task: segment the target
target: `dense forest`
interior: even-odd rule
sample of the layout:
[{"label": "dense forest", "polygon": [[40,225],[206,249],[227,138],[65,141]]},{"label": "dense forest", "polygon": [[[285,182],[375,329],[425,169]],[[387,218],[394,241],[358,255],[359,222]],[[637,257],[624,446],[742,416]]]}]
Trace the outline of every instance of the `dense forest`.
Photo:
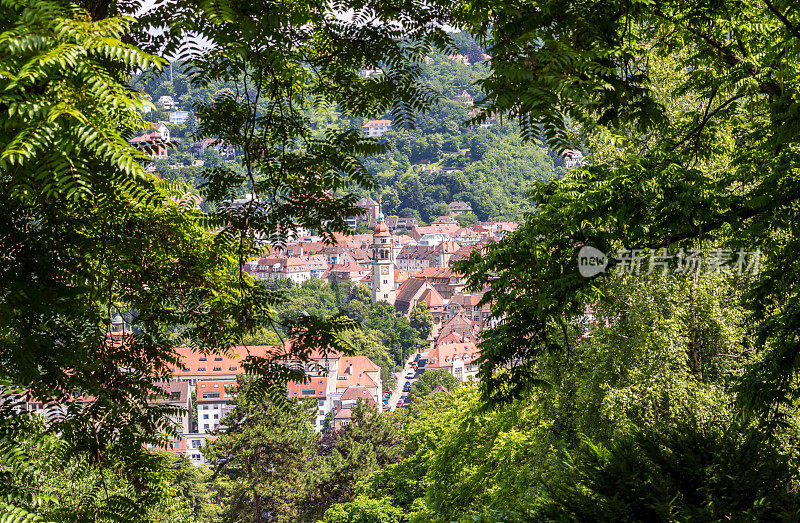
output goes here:
[{"label": "dense forest", "polygon": [[[266,0],[156,3],[48,0],[0,0],[0,444],[0,521],[338,522],[565,521],[795,521],[800,520],[800,409],[800,276],[797,208],[800,197],[800,9],[794,0],[523,1],[514,5],[484,0],[335,3]],[[314,403],[287,397],[288,382],[304,381],[312,352],[370,356],[386,378],[430,335],[430,316],[417,309],[407,318],[383,303],[372,304],[363,286],[256,281],[243,272],[243,262],[263,253],[263,241],[286,245],[300,230],[313,229],[328,241],[348,232],[358,198],[369,193],[388,211],[429,221],[455,199],[470,202],[478,219],[519,219],[522,226],[454,265],[469,290],[480,291],[498,322],[481,333],[478,380],[460,384],[434,371],[414,383],[412,408],[380,413],[358,400],[350,424],[313,431]],[[220,357],[241,343],[276,343],[287,352],[248,359],[220,429],[202,450],[210,465],[201,467],[162,451],[176,434],[163,387],[182,362],[177,346]],[[157,162],[129,142],[155,122],[170,118],[158,98],[174,95],[188,120],[172,127],[176,148]],[[190,154],[192,141],[209,138],[231,145],[232,155],[203,152],[202,167]],[[590,162],[567,171],[559,158],[570,148],[592,153]],[[363,122],[391,118],[391,130],[379,137],[364,137]],[[482,115],[472,121],[460,90],[471,94]],[[228,205],[230,198],[252,196],[241,206]]]}]

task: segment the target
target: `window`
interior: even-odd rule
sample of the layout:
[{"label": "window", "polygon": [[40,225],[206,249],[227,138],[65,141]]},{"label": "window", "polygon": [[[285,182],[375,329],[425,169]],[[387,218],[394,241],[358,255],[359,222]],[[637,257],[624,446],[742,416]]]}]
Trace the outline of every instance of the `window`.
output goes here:
[{"label": "window", "polygon": [[209,426],[208,424],[204,424],[204,431],[208,431],[209,430]]},{"label": "window", "polygon": [[220,398],[220,393],[218,392],[204,392],[203,395],[203,399],[213,399]]},{"label": "window", "polygon": [[193,440],[192,441],[192,448],[199,448],[200,446],[201,440],[195,440],[197,439]]},{"label": "window", "polygon": [[209,415],[208,414],[204,414],[203,417],[203,419],[209,419]]},{"label": "window", "polygon": [[200,384],[201,389],[202,388],[204,388],[207,386],[204,384]]},{"label": "window", "polygon": [[219,415],[218,414],[214,414],[213,417],[215,420],[218,419],[219,419]]},{"label": "window", "polygon": [[201,357],[200,356],[199,361],[207,361],[207,358],[205,357]]},{"label": "window", "polygon": [[325,401],[326,401],[325,399],[321,399],[318,401],[318,405],[321,407],[325,405]]},{"label": "window", "polygon": [[221,367],[214,367],[214,369],[212,370],[217,371],[221,371]]},{"label": "window", "polygon": [[230,371],[234,371],[238,370],[238,367],[236,366],[230,366],[229,369]]},{"label": "window", "polygon": [[222,361],[223,359],[224,358],[217,356],[219,357],[215,357],[214,360],[215,361]]},{"label": "window", "polygon": [[198,368],[199,373],[200,372],[202,372],[206,371],[206,368],[205,367],[202,367]]},{"label": "window", "polygon": [[316,390],[314,389],[302,389],[302,395],[305,396],[311,396],[316,395]]},{"label": "window", "polygon": [[215,382],[214,387],[215,388],[219,388],[219,384],[216,384]]},{"label": "window", "polygon": [[209,408],[209,406],[207,405],[203,405],[202,408],[204,410],[208,410]]}]

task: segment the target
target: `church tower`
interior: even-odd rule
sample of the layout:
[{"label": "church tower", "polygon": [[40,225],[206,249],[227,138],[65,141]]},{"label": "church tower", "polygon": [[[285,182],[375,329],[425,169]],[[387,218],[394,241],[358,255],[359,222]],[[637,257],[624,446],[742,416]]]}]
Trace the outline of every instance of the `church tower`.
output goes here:
[{"label": "church tower", "polygon": [[384,221],[384,217],[382,213],[378,215],[378,222],[373,232],[373,240],[372,251],[373,255],[372,272],[372,288],[373,302],[382,301],[386,301],[393,305],[395,301],[394,276],[395,271],[393,241],[388,228]]}]

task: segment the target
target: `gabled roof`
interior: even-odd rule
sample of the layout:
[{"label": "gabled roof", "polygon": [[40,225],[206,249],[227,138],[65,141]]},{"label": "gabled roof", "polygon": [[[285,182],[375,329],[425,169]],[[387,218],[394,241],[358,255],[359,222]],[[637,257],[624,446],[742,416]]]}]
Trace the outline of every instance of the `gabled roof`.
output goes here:
[{"label": "gabled roof", "polygon": [[419,295],[424,292],[424,288],[433,289],[433,287],[423,278],[419,278],[411,277],[401,284],[396,291],[395,305],[397,309],[406,312],[411,308],[411,302]]},{"label": "gabled roof", "polygon": [[429,309],[437,307],[443,307],[444,301],[440,294],[433,288],[427,288],[420,297],[418,301],[426,303],[426,304]]},{"label": "gabled roof", "polygon": [[368,358],[364,356],[351,356],[349,357],[342,357],[339,361],[338,372],[336,384],[336,389],[347,388],[354,386],[363,387],[376,387],[377,383],[366,373],[380,373],[380,368]]},{"label": "gabled roof", "polygon": [[341,396],[341,402],[352,401],[356,402],[359,398],[366,403],[370,404],[377,407],[377,404],[371,392],[365,387],[354,386],[356,387],[348,387]]}]

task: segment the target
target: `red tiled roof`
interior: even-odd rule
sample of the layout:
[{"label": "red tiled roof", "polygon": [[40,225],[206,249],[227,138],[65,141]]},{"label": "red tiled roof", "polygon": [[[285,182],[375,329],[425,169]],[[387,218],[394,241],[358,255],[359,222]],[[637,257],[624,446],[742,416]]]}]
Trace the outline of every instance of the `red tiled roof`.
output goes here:
[{"label": "red tiled roof", "polygon": [[391,120],[370,120],[363,125],[363,127],[384,127],[393,125]]},{"label": "red tiled roof", "polygon": [[380,368],[368,358],[364,356],[341,357],[339,361],[336,389],[346,388],[354,386],[371,387],[376,387],[377,383],[366,372],[375,372],[379,374]]},{"label": "red tiled roof", "polygon": [[[327,377],[308,377],[305,382],[292,381],[287,383],[287,397],[292,398],[307,398],[311,397],[318,398],[324,398],[327,393]],[[304,390],[309,391],[314,390],[314,394],[303,394]]]},{"label": "red tiled roof", "polygon": [[342,402],[349,401],[356,401],[359,399],[374,406],[378,406],[372,394],[367,388],[356,386],[347,388],[342,395],[341,400]]},{"label": "red tiled roof", "polygon": [[[209,380],[207,381],[199,381],[196,385],[196,398],[198,403],[209,402],[216,402],[232,400],[235,395],[228,393],[227,388],[235,387],[237,382],[234,380]],[[219,397],[206,397],[210,393],[219,393]]]}]

